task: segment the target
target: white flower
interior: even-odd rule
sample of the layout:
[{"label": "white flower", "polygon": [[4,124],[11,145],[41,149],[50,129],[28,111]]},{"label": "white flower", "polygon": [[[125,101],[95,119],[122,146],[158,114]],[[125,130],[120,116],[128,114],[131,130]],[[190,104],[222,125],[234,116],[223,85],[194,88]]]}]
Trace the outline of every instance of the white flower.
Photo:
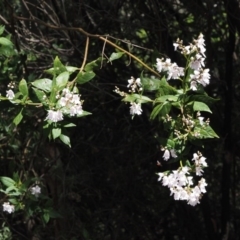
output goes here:
[{"label": "white flower", "polygon": [[49,120],[53,122],[57,122],[63,120],[63,113],[59,110],[56,111],[52,110],[48,110],[48,114],[45,120]]},{"label": "white flower", "polygon": [[193,57],[191,58],[190,67],[191,68],[195,70],[199,70],[199,69],[202,65],[203,67],[205,66],[204,61],[206,59],[201,56],[203,55],[197,54],[196,53],[195,57]]},{"label": "white flower", "polygon": [[169,149],[164,149],[165,151],[163,155],[163,158],[166,162],[170,157],[171,155],[174,159],[175,158],[177,157],[176,152],[174,149],[168,150]]},{"label": "white flower", "polygon": [[10,204],[9,202],[4,202],[2,206],[3,206],[3,211],[5,211],[9,213],[13,213],[15,210],[15,206]]},{"label": "white flower", "polygon": [[6,96],[9,100],[12,100],[15,96],[14,92],[10,89],[11,90],[7,90],[6,93],[7,93]]},{"label": "white flower", "polygon": [[80,105],[73,105],[72,107],[71,105],[70,112],[70,116],[79,115],[81,115],[83,113],[82,106]]},{"label": "white flower", "polygon": [[170,151],[167,149],[166,149],[163,155],[163,159],[166,161],[169,160],[170,156]]},{"label": "white flower", "polygon": [[139,87],[139,90],[142,90],[141,86],[142,86],[140,78],[135,79],[134,77],[130,77],[132,78],[128,80],[128,84],[127,87],[132,89],[128,91],[130,91],[135,92],[138,87]]},{"label": "white flower", "polygon": [[141,115],[142,113],[141,104],[133,102],[129,103],[131,104],[130,109],[130,114],[133,115],[138,114],[136,115]]},{"label": "white flower", "polygon": [[41,192],[41,188],[37,185],[36,186],[31,188],[30,190],[31,194],[32,194],[37,197],[39,196]]},{"label": "white flower", "polygon": [[197,183],[199,183],[199,187],[202,193],[206,193],[206,189],[204,188],[208,185],[207,184],[204,178],[200,178],[202,179]]},{"label": "white flower", "polygon": [[199,117],[201,116],[198,117],[200,125],[203,125],[204,123],[203,119],[204,121],[204,117]]},{"label": "white flower", "polygon": [[191,81],[190,85],[190,89],[193,91],[197,91],[197,82],[195,81]]}]

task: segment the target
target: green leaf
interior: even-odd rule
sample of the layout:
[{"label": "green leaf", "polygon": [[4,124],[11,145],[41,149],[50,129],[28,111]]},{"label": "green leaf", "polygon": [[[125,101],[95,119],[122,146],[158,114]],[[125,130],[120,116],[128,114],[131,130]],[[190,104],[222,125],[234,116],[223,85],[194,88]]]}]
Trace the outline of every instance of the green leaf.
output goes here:
[{"label": "green leaf", "polygon": [[72,123],[69,123],[63,126],[64,128],[75,127],[76,125]]},{"label": "green leaf", "polygon": [[52,88],[52,80],[45,78],[37,80],[36,80],[30,84],[34,85],[33,86],[46,92],[50,92]]},{"label": "green leaf", "polygon": [[161,85],[161,81],[158,79],[154,79],[141,77],[141,82],[144,90],[149,91],[154,91],[159,89]]},{"label": "green leaf", "polygon": [[61,134],[59,137],[63,143],[69,146],[70,147],[71,147],[70,140],[70,138],[68,136]]},{"label": "green leaf", "polygon": [[205,126],[201,128],[197,128],[196,126],[196,129],[194,130],[196,130],[200,133],[200,137],[201,139],[212,138],[219,138],[219,137],[215,132],[210,126]]},{"label": "green leaf", "polygon": [[28,88],[26,80],[22,79],[19,84],[19,90],[23,95],[24,96],[28,96]]},{"label": "green leaf", "polygon": [[162,103],[164,104],[158,104],[153,110],[150,116],[150,119],[155,119],[158,115],[161,116],[165,117],[170,111],[171,109],[171,103],[167,102]]},{"label": "green leaf", "polygon": [[175,102],[178,101],[179,96],[177,95],[164,95],[162,96],[161,96],[155,99],[155,102],[164,102],[168,100],[169,101]]},{"label": "green leaf", "polygon": [[4,186],[9,187],[15,185],[16,183],[14,180],[8,177],[0,177],[0,181],[2,182]]},{"label": "green leaf", "polygon": [[192,93],[189,97],[189,101],[193,101],[202,102],[208,105],[210,105],[216,102],[217,101],[219,100],[217,99],[215,99],[207,95],[192,95]]},{"label": "green leaf", "polygon": [[79,70],[79,68],[72,66],[65,66],[66,70],[70,73],[72,73],[76,71],[77,70]]},{"label": "green leaf", "polygon": [[44,210],[43,219],[45,223],[48,223],[50,219],[50,216],[48,210]]},{"label": "green leaf", "polygon": [[13,44],[11,41],[4,37],[0,37],[0,44],[4,46],[12,46]]},{"label": "green leaf", "polygon": [[115,53],[116,52],[112,53],[108,61],[109,62],[111,62],[122,57],[124,53],[125,52],[119,52]]},{"label": "green leaf", "polygon": [[55,57],[54,62],[54,74],[58,75],[59,74],[66,71],[67,70],[65,66],[63,65],[58,57],[59,56]]},{"label": "green leaf", "polygon": [[54,139],[58,138],[61,134],[61,128],[54,128],[52,129],[52,133],[53,139]]},{"label": "green leaf", "polygon": [[170,149],[174,149],[175,147],[175,142],[173,140],[159,137],[158,139],[157,137],[157,139],[162,146],[164,147],[168,147]]},{"label": "green leaf", "polygon": [[87,72],[79,72],[77,76],[77,83],[82,84],[83,84],[89,81],[95,77],[95,73],[91,71]]},{"label": "green leaf", "polygon": [[206,104],[202,102],[194,101],[193,104],[193,110],[196,111],[203,111],[212,113],[210,109]]},{"label": "green leaf", "polygon": [[1,25],[0,26],[0,35],[2,35],[5,29],[5,26]]},{"label": "green leaf", "polygon": [[86,64],[84,68],[85,71],[88,72],[100,67],[102,64],[102,62],[106,59],[101,57],[91,62]]},{"label": "green leaf", "polygon": [[66,85],[68,83],[69,77],[69,75],[70,77],[69,72],[65,71],[67,72],[64,72],[58,75],[56,79],[56,86],[58,90],[62,90]]},{"label": "green leaf", "polygon": [[165,77],[163,77],[160,82],[160,85],[158,91],[158,95],[162,96],[163,95],[174,95],[178,93],[176,89],[168,84],[168,82],[167,82]]},{"label": "green leaf", "polygon": [[32,88],[38,99],[41,103],[44,103],[46,100],[46,94],[41,90],[37,90],[39,89],[32,87],[34,88]]},{"label": "green leaf", "polygon": [[22,113],[23,109],[22,108],[18,115],[14,118],[13,122],[16,126],[22,121],[23,117]]},{"label": "green leaf", "polygon": [[145,96],[137,94],[129,94],[125,96],[122,101],[129,102],[134,102],[136,101],[138,103],[144,103],[151,102],[153,101],[149,98]]},{"label": "green leaf", "polygon": [[92,113],[85,111],[83,111],[82,114],[76,116],[79,117],[77,118],[88,116],[86,115],[91,115]]}]

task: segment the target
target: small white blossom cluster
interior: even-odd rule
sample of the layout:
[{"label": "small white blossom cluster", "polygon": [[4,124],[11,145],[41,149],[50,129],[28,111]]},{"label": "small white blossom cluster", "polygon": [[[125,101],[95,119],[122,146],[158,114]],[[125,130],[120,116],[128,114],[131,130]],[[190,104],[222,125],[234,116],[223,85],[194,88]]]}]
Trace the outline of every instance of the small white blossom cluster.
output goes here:
[{"label": "small white blossom cluster", "polygon": [[62,95],[59,101],[59,105],[62,107],[64,107],[64,113],[70,114],[70,116],[81,115],[83,112],[82,105],[82,101],[81,103],[79,94],[72,93],[69,89],[65,88],[62,92]]},{"label": "small white blossom cluster", "polygon": [[[169,187],[171,193],[170,195],[174,197],[175,200],[183,200],[187,201],[190,205],[194,206],[198,204],[204,192],[205,194],[206,192],[206,188],[207,184],[204,178],[201,178],[196,186],[194,186],[193,179],[192,175],[190,177],[190,172],[191,168],[186,166],[183,166],[169,174],[167,173],[158,173],[159,178],[158,181],[162,181],[162,185],[165,186]],[[204,162],[206,158],[205,158],[201,156],[200,158],[199,154],[194,154],[195,166],[196,171],[196,175],[201,176],[197,170],[196,164],[198,164],[198,166],[208,166]],[[199,159],[202,158],[201,160]]]},{"label": "small white blossom cluster", "polygon": [[15,209],[14,205],[12,205],[8,202],[4,202],[2,206],[3,206],[3,211],[5,211],[9,213],[13,213],[15,210]]},{"label": "small white blossom cluster", "polygon": [[35,196],[36,197],[38,197],[41,193],[41,188],[37,185],[35,186],[30,188],[30,190],[31,194]]},{"label": "small white blossom cluster", "polygon": [[15,95],[12,89],[10,89],[6,91],[6,97],[10,100],[12,100],[15,96]]},{"label": "small white blossom cluster", "polygon": [[193,74],[190,74],[190,89],[194,91],[198,90],[197,89],[197,85],[200,84],[204,87],[209,84],[210,77],[209,70],[210,69],[204,69],[202,68],[206,65],[204,64],[205,58],[205,52],[206,50],[203,35],[204,34],[200,34],[198,38],[193,40],[193,41],[194,42],[187,46],[183,45],[181,40],[177,39],[176,43],[173,44],[176,51],[178,49],[180,50],[182,54],[191,56],[190,58],[189,67],[193,70]]},{"label": "small white blossom cluster", "polygon": [[131,102],[130,105],[131,103],[130,110],[130,114],[133,115],[138,114],[136,115],[141,115],[142,113],[141,104],[139,103]]},{"label": "small white blossom cluster", "polygon": [[141,91],[142,91],[142,87],[140,86],[142,86],[140,78],[135,79],[134,77],[130,77],[132,78],[128,80],[128,84],[127,86],[129,89],[130,87],[129,92],[136,92],[136,90]]},{"label": "small white blossom cluster", "polygon": [[203,170],[203,168],[208,166],[206,160],[206,158],[202,156],[202,155],[199,151],[198,153],[194,153],[193,155],[193,159],[192,159],[194,162],[196,174],[198,176],[202,176]]},{"label": "small white blossom cluster", "polygon": [[[130,92],[142,91],[142,86],[141,88],[142,84],[140,78],[135,79],[134,77],[130,77],[132,78],[128,80],[128,84],[127,87],[130,88],[129,91]],[[134,116],[135,114],[140,115],[142,114],[141,104],[139,103],[131,102],[130,105],[131,105],[130,108],[130,114]]]},{"label": "small white blossom cluster", "polygon": [[168,74],[167,80],[174,79],[178,79],[182,76],[184,76],[184,68],[180,67],[175,63],[171,63],[171,61],[168,57],[164,62],[164,59],[161,59],[157,58],[157,70],[160,72],[167,72]]},{"label": "small white blossom cluster", "polygon": [[56,123],[63,120],[63,114],[69,114],[70,116],[81,115],[83,112],[82,105],[82,101],[81,103],[79,94],[72,93],[69,89],[66,88],[62,90],[62,93],[61,98],[59,95],[58,98],[60,98],[57,104],[57,108],[58,107],[60,108],[56,110],[48,110],[48,112],[47,116],[45,120],[49,120]]},{"label": "small white blossom cluster", "polygon": [[160,150],[164,151],[163,158],[166,162],[167,161],[171,158],[169,157],[177,158],[177,155],[175,149],[172,149],[168,150],[167,148],[163,148]]}]

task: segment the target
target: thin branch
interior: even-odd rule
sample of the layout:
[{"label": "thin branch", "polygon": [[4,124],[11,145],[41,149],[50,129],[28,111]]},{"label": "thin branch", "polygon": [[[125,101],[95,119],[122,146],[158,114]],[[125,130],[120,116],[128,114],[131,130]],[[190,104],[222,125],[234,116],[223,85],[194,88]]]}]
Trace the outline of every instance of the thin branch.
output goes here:
[{"label": "thin branch", "polygon": [[33,19],[28,18],[20,17],[14,14],[14,17],[17,19],[27,21],[34,21],[46,26],[52,29],[63,30],[71,30],[80,32],[88,37],[98,38],[99,39],[103,41],[108,43],[110,45],[123,52],[134,59],[151,72],[158,76],[159,77],[161,77],[161,75],[157,72],[142,61],[137,57],[131,53],[124,49],[120,47],[106,38],[107,36],[95,34],[92,34],[87,32],[81,28],[71,27],[60,27],[49,24],[42,21],[34,17]]}]

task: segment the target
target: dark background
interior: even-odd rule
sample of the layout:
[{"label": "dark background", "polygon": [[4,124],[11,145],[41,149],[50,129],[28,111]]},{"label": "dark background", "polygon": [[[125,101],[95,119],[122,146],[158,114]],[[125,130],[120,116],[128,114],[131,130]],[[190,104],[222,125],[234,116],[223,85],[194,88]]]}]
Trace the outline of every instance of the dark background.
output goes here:
[{"label": "dark background", "polygon": [[[64,64],[80,67],[83,59],[86,36],[78,31],[55,29],[42,24],[38,20],[59,27],[80,27],[89,33],[102,35],[109,34],[109,39],[137,56],[153,68],[156,62],[156,57],[169,57],[180,65],[184,63],[180,55],[174,51],[172,43],[178,38],[182,39],[186,45],[202,32],[206,41],[206,66],[211,72],[211,81],[206,90],[209,95],[220,100],[212,107],[211,125],[220,137],[218,140],[205,141],[204,155],[207,159],[209,167],[205,172],[205,177],[208,183],[207,192],[198,206],[192,207],[183,202],[173,200],[168,189],[162,186],[157,180],[156,172],[164,171],[170,166],[157,166],[157,160],[162,161],[162,153],[154,137],[156,134],[161,135],[161,126],[156,122],[149,122],[151,106],[144,105],[143,114],[132,119],[129,113],[129,106],[121,102],[121,98],[113,92],[115,85],[126,91],[127,80],[132,76],[139,77],[144,69],[140,64],[126,56],[97,70],[95,79],[79,88],[84,100],[84,108],[93,115],[75,120],[77,127],[71,133],[72,149],[57,143],[53,145],[41,141],[41,134],[33,134],[32,146],[35,151],[35,168],[51,176],[46,180],[55,203],[63,218],[53,221],[44,227],[35,218],[33,228],[26,227],[29,220],[18,219],[20,223],[12,222],[13,239],[30,239],[31,232],[38,232],[39,239],[131,240],[184,240],[221,239],[225,235],[226,239],[240,239],[239,158],[238,150],[240,146],[239,135],[240,96],[239,61],[240,0],[215,1],[211,0],[85,0],[46,0],[3,0],[0,4],[0,23],[5,26],[21,56],[15,72],[19,80],[23,77],[29,80],[44,77],[43,70],[51,67],[53,60],[57,54]],[[16,138],[20,147],[14,152],[12,146],[5,147],[2,151],[8,155],[23,155],[23,147],[32,133],[39,130],[38,125],[33,123],[33,116],[29,116],[29,124],[27,128],[19,127]],[[102,55],[104,42],[92,37],[90,41],[88,61],[94,60]],[[52,147],[60,153],[60,161],[52,162],[51,167],[41,168],[48,165],[44,162],[37,164],[37,160],[47,155]],[[108,57],[116,50],[106,43],[104,52]],[[8,162],[2,162],[2,176],[7,168]],[[39,142],[34,145],[34,139]]]}]

